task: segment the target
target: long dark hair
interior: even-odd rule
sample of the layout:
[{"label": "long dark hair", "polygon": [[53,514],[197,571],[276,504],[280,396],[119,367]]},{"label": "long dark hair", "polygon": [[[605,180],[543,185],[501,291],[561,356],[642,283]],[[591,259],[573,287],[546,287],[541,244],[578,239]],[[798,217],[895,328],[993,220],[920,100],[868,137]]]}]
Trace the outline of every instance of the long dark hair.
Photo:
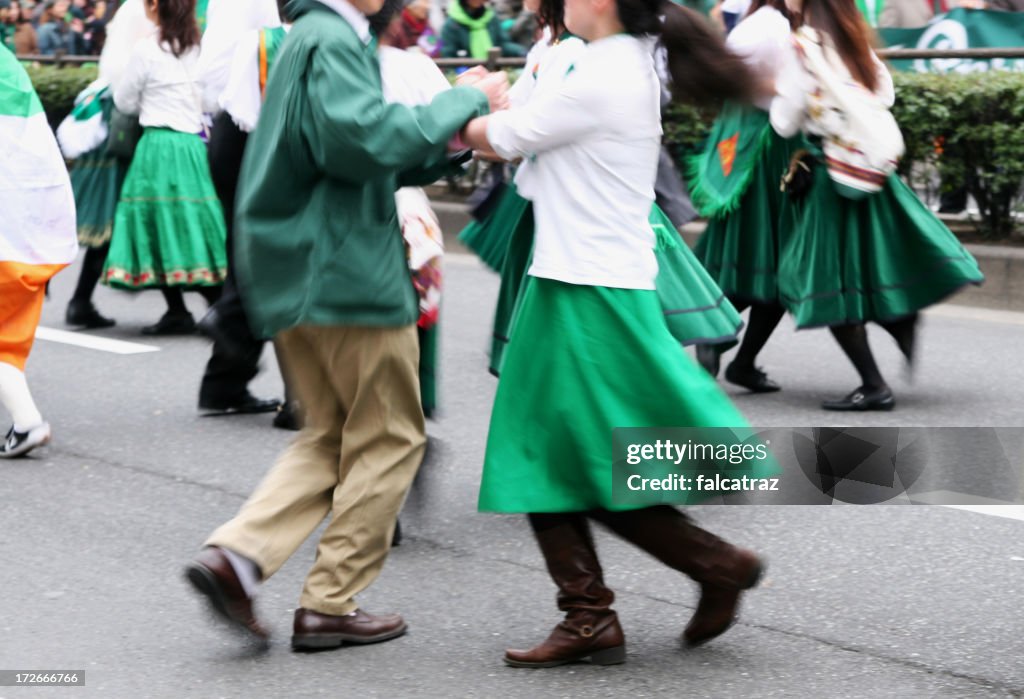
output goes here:
[{"label": "long dark hair", "polygon": [[789,21],[792,28],[795,29],[799,26],[799,16],[789,10],[785,0],[753,0],[745,17],[748,17],[764,7],[770,7],[781,13]]},{"label": "long dark hair", "polygon": [[757,79],[741,58],[728,49],[722,36],[702,15],[667,0],[616,0],[619,18],[628,34],[659,36],[667,52],[667,64],[672,86],[672,99],[699,104],[713,104],[723,100],[751,102],[757,91]]},{"label": "long dark hair", "polygon": [[404,0],[385,0],[381,8],[378,12],[367,17],[370,27],[379,38],[385,37],[386,31],[395,17],[400,13],[404,6]]},{"label": "long dark hair", "polygon": [[[161,42],[166,43],[175,57],[180,57],[191,48],[199,45],[201,37],[196,18],[196,0],[159,0],[157,11]],[[148,5],[152,5],[155,0],[145,0]]]},{"label": "long dark hair", "polygon": [[837,51],[853,77],[873,92],[878,87],[878,77],[872,51],[873,37],[870,29],[853,0],[805,0],[802,11],[803,23],[830,37]]},{"label": "long dark hair", "polygon": [[564,23],[564,0],[541,0],[537,15],[539,26],[550,29],[552,42],[557,41],[566,30]]}]

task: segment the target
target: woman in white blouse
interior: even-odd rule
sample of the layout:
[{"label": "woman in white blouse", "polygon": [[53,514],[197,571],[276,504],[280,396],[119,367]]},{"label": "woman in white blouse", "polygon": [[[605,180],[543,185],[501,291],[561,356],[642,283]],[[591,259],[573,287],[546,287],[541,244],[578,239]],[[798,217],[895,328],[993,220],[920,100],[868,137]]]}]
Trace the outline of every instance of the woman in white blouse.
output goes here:
[{"label": "woman in white blouse", "polygon": [[[793,225],[787,199],[778,186],[781,176],[787,169],[793,154],[803,146],[803,139],[779,137],[772,129],[767,118],[775,83],[791,40],[791,32],[798,19],[786,10],[785,0],[755,0],[748,14],[729,35],[727,45],[742,56],[750,68],[759,76],[763,89],[754,105],[727,105],[714,125],[706,150],[693,161],[691,183],[695,205],[710,220],[694,252],[739,311],[749,307],[749,318],[739,350],[724,372],[726,380],[758,394],[780,390],[780,386],[756,365],[757,357],[786,312],[778,299],[777,276],[779,253]],[[697,358],[714,377],[718,374],[720,357],[727,345],[698,347]]]},{"label": "woman in white blouse", "polygon": [[590,535],[588,518],[597,519],[619,535],[701,584],[701,602],[683,637],[690,646],[706,642],[731,626],[742,591],[755,585],[763,565],[755,554],[735,547],[700,529],[673,507],[613,499],[611,432],[614,427],[663,425],[742,426],[745,421],[713,381],[683,353],[669,331],[655,289],[655,234],[649,222],[660,143],[660,86],[651,43],[659,37],[668,50],[668,64],[678,98],[746,97],[753,83],[739,59],[728,52],[703,17],[671,4],[648,0],[566,0],[565,26],[588,43],[556,90],[533,95],[525,105],[472,121],[463,133],[466,143],[509,159],[528,158],[535,225],[535,251],[505,357],[492,415],[479,502],[481,511],[529,513],[529,520],[559,594],[558,602],[566,617],[543,643],[529,650],[507,650],[504,662],[515,667],[549,667],[588,658],[599,665],[625,661],[625,643]]},{"label": "woman in white blouse", "polygon": [[201,95],[197,69],[200,36],[195,17],[195,0],[145,0],[146,15],[159,28],[155,34],[137,44],[127,67],[114,86],[114,103],[120,112],[138,115],[143,131],[126,178],[115,215],[114,232],[104,274],[105,284],[129,290],[161,288],[169,308],[157,324],[142,329],[145,334],[189,333],[195,330],[194,320],[184,304],[182,289],[196,289],[210,301],[215,300],[226,275],[225,225],[222,209],[211,181],[205,145],[199,134],[203,129]]},{"label": "woman in white blouse", "polygon": [[[822,407],[829,410],[891,410],[895,404],[893,393],[879,371],[867,340],[866,322],[876,322],[893,336],[909,363],[913,359],[918,311],[983,278],[976,262],[953,235],[896,174],[888,175],[881,190],[857,200],[840,195],[816,145],[811,148],[815,158],[812,186],[797,208],[798,221],[779,262],[779,291],[783,302],[799,328],[827,326],[860,375],[861,385],[844,397],[823,402]],[[778,94],[771,106],[771,124],[784,137],[804,130],[815,140],[828,136],[837,119],[848,125],[854,115],[820,101],[819,96],[842,90],[845,95],[859,94],[866,108],[890,107],[896,97],[890,73],[871,50],[870,31],[852,0],[786,0],[793,11],[802,13],[803,21],[775,86]],[[820,52],[830,70],[812,72],[796,47]]]}]

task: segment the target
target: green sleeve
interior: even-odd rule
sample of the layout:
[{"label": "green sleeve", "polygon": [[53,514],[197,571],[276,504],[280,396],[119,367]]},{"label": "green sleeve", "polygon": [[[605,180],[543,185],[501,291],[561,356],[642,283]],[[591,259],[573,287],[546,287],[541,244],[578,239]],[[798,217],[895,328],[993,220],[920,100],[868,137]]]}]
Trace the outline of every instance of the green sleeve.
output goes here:
[{"label": "green sleeve", "polygon": [[457,175],[462,172],[462,166],[451,164],[446,153],[443,158],[403,171],[398,178],[398,187],[415,186],[425,186],[431,184],[448,175]]},{"label": "green sleeve", "polygon": [[372,73],[379,70],[375,61],[345,45],[322,46],[312,57],[307,80],[310,116],[303,125],[310,153],[317,167],[329,176],[356,184],[403,171],[441,157],[450,138],[470,119],[488,113],[487,97],[480,91],[471,87],[458,87],[442,92],[428,105],[413,107],[385,103],[378,77]]}]

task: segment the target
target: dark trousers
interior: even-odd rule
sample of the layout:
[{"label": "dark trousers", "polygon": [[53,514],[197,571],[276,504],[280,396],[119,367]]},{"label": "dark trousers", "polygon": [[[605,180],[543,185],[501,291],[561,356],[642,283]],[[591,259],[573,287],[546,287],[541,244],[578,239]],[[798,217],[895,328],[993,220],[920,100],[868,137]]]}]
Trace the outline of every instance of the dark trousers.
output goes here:
[{"label": "dark trousers", "polygon": [[234,258],[233,239],[236,189],[248,134],[238,128],[226,112],[216,117],[209,145],[209,157],[212,179],[226,217],[228,274],[219,300],[214,305],[221,327],[234,337],[237,348],[244,349],[242,353],[232,353],[216,341],[200,386],[200,401],[229,402],[246,395],[248,383],[256,376],[264,341],[253,336],[234,277],[233,262]]}]

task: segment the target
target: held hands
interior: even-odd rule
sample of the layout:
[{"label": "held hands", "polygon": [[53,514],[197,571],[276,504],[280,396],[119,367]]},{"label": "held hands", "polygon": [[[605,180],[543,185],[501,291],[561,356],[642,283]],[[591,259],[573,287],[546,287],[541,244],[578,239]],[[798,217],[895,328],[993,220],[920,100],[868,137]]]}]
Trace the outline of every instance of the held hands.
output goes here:
[{"label": "held hands", "polygon": [[456,82],[457,86],[472,86],[485,93],[488,99],[491,113],[509,108],[509,103],[507,94],[509,87],[507,76],[502,70],[491,73],[487,72],[482,66],[477,66],[460,74]]}]

